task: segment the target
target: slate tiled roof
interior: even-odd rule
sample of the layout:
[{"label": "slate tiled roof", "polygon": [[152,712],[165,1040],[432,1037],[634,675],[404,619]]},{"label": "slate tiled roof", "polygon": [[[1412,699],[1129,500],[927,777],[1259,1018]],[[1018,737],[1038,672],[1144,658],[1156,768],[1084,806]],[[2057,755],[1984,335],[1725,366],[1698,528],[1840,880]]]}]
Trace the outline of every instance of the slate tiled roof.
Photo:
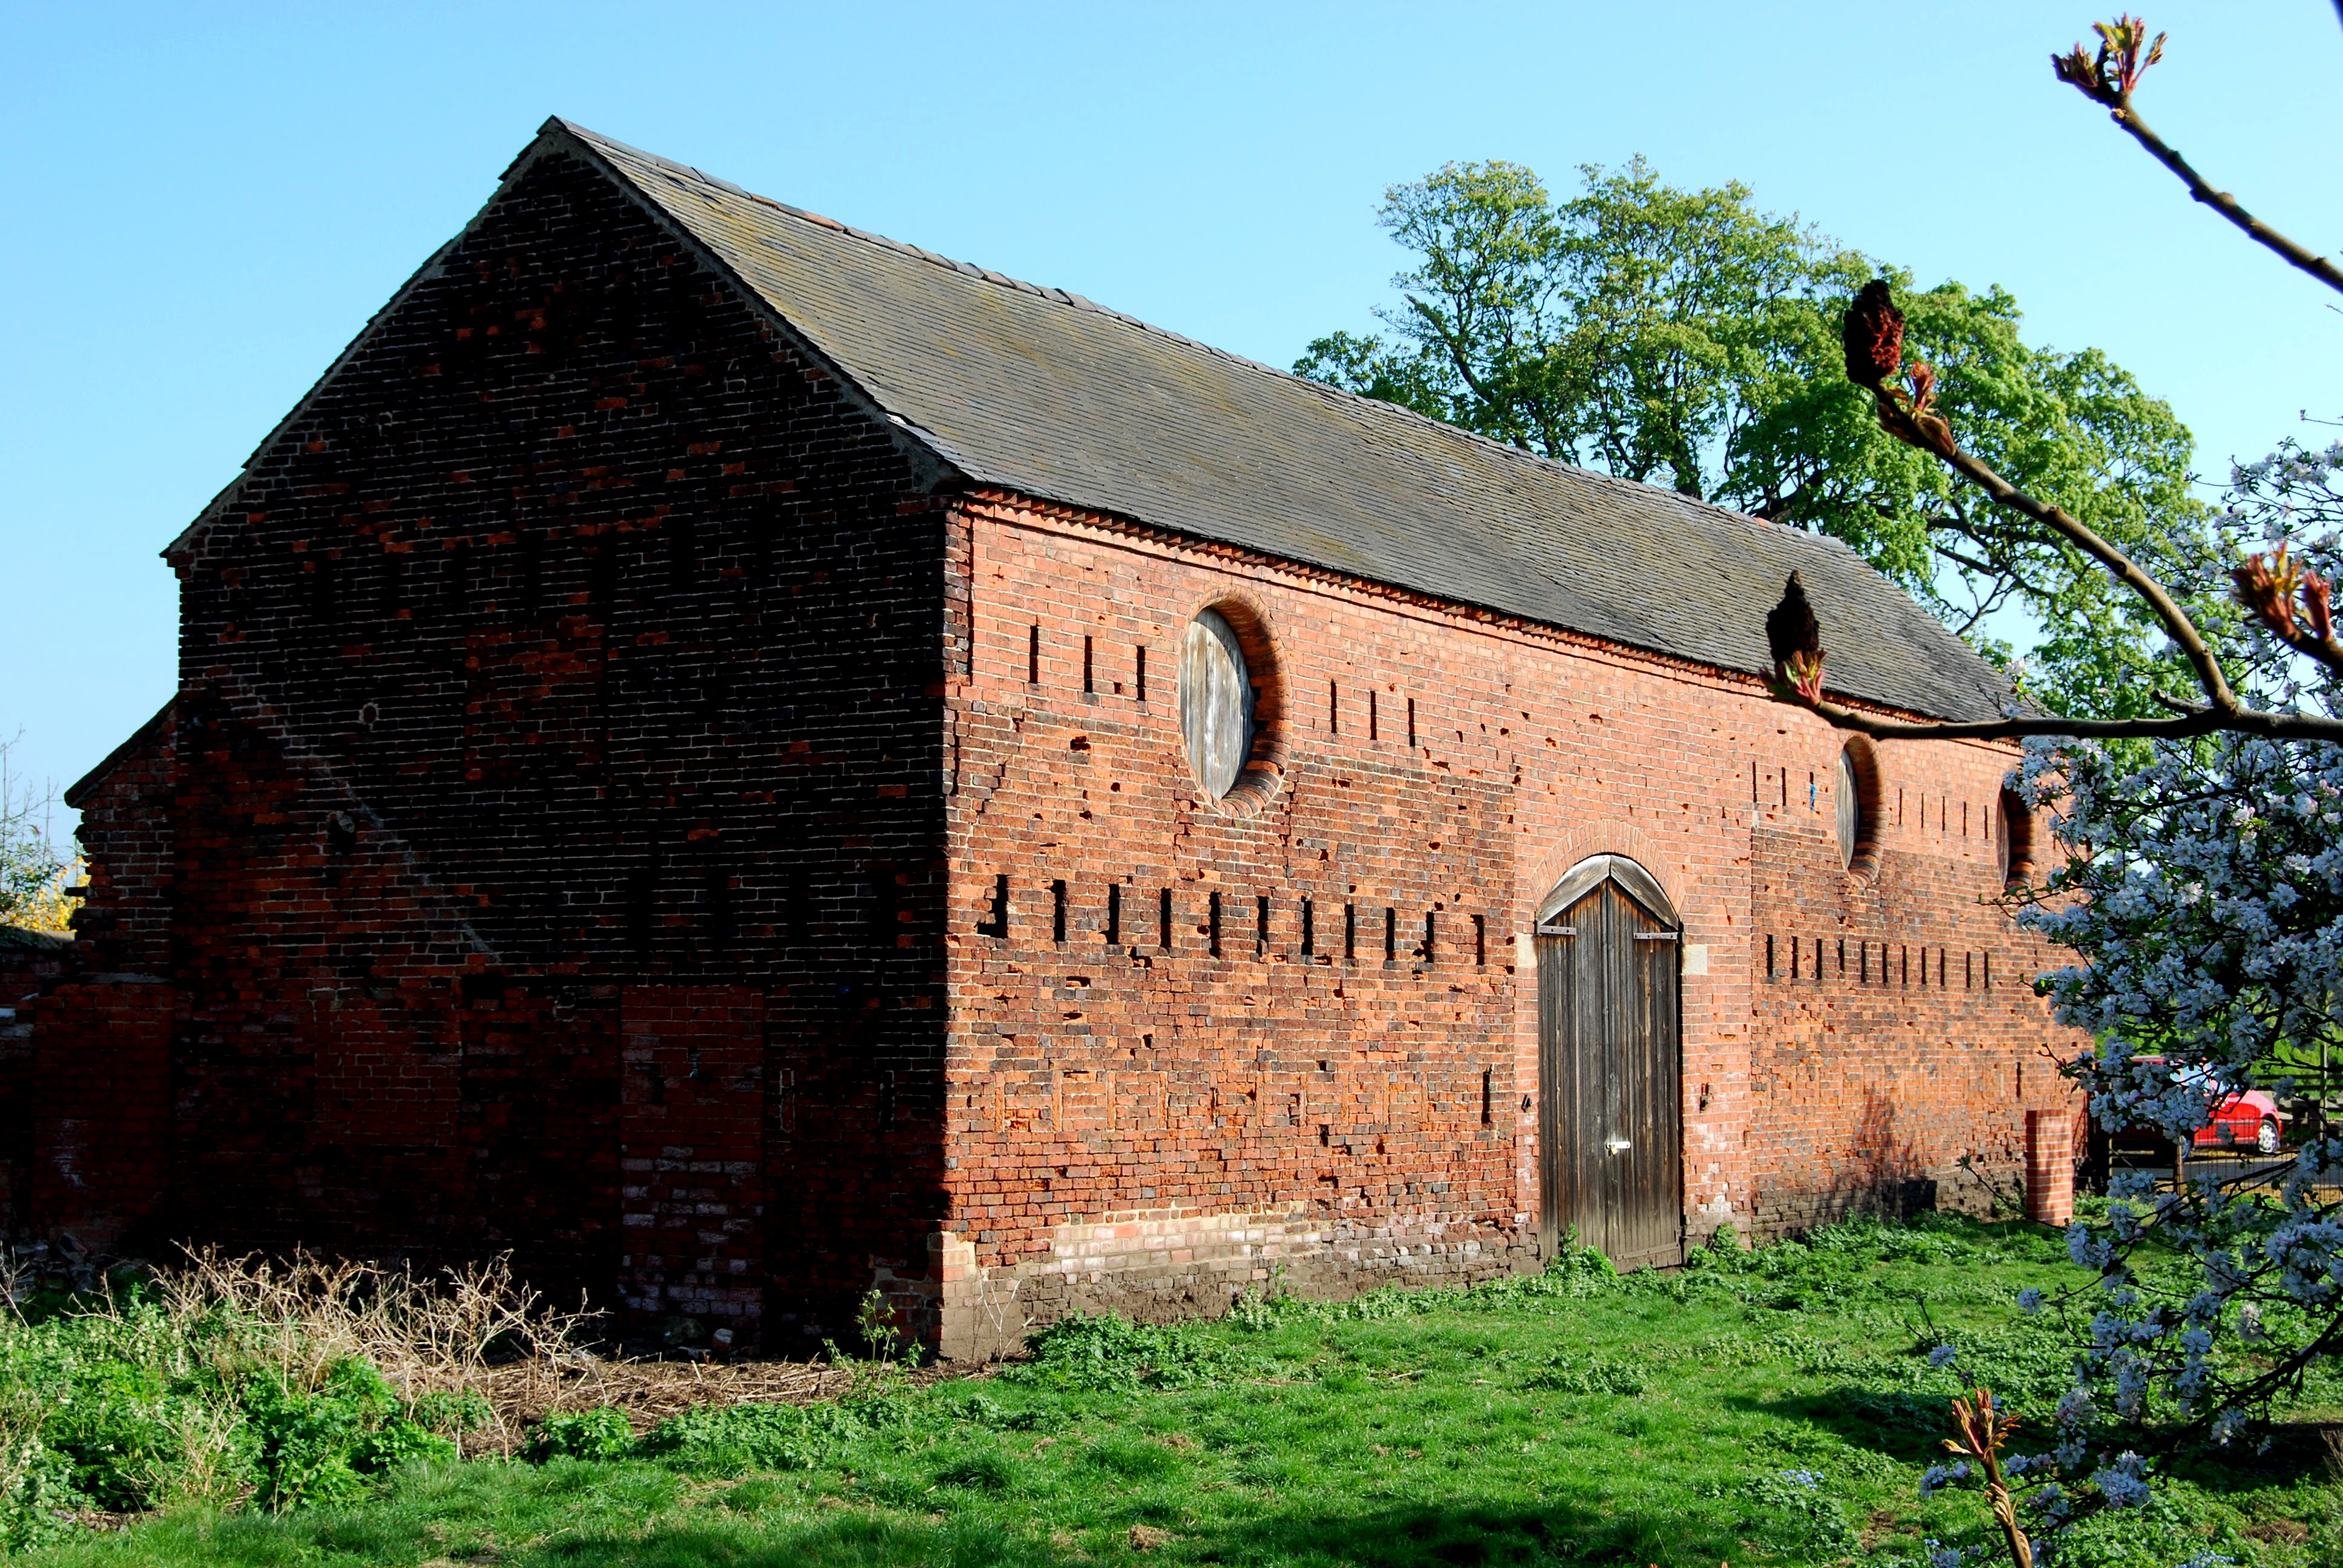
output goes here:
[{"label": "slate tiled roof", "polygon": [[1796,568],[1824,624],[1830,685],[1838,693],[1944,719],[1993,718],[2007,699],[2004,679],[1914,601],[1837,542],[1544,458],[1198,344],[1052,288],[1039,287],[838,225],[556,119],[533,150],[583,149],[698,239],[851,382],[968,478],[1730,670],[1762,673],[1767,667],[1762,619]]}]

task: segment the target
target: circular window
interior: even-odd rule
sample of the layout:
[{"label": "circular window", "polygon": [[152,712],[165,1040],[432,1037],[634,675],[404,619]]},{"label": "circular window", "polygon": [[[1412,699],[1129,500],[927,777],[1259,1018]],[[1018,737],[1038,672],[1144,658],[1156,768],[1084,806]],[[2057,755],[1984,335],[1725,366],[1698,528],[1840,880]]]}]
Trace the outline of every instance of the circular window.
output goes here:
[{"label": "circular window", "polygon": [[2034,875],[2036,852],[2033,812],[2020,795],[2006,787],[2000,793],[1998,803],[2000,864],[2005,888],[2015,888],[2029,882]]},{"label": "circular window", "polygon": [[1207,608],[1190,624],[1183,638],[1179,672],[1179,700],[1182,727],[1191,765],[1197,780],[1214,799],[1226,798],[1239,782],[1254,746],[1258,694],[1242,639],[1229,619],[1218,608]]},{"label": "circular window", "polygon": [[1837,765],[1835,797],[1838,845],[1842,864],[1853,874],[1866,878],[1876,872],[1879,861],[1878,819],[1881,792],[1875,750],[1867,738],[1857,736],[1843,748]]}]

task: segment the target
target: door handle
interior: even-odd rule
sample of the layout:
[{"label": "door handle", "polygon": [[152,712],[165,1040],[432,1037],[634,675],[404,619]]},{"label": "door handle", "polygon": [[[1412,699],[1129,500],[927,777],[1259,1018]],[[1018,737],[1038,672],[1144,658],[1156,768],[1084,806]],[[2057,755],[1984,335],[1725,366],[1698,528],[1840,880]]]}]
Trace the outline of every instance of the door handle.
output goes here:
[{"label": "door handle", "polygon": [[1629,1151],[1633,1146],[1632,1141],[1624,1138],[1613,1137],[1605,1140],[1604,1146],[1607,1152],[1615,1154]]}]

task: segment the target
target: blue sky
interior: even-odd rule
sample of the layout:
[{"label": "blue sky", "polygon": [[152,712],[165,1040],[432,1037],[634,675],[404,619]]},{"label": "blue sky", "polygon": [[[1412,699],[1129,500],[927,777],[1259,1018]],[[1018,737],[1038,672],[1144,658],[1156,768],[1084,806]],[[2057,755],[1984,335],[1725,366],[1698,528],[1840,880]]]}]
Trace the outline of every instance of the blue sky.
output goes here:
[{"label": "blue sky", "polygon": [[[0,739],[18,734],[17,773],[68,784],[168,696],[175,678],[175,584],[156,555],[402,279],[488,198],[502,166],[555,112],[796,205],[1031,280],[1062,286],[1208,342],[1282,366],[1328,328],[1366,326],[1400,257],[1372,221],[1381,188],[1453,159],[1513,158],[1565,185],[1574,165],[1646,156],[1676,184],[1745,180],[1759,199],[1918,275],[2012,288],[2036,342],[2104,347],[2181,412],[2209,476],[2286,435],[2334,436],[2297,417],[2343,417],[2338,302],[2217,224],[2046,67],[2047,54],[2087,33],[2092,5],[1831,3],[1104,6],[492,4],[453,5],[0,5],[5,245],[0,245]],[[2343,35],[2329,0],[2194,0],[2150,13],[2174,41],[2141,100],[2151,123],[2266,217],[2316,247],[2343,245],[2333,194],[2343,156]]]}]

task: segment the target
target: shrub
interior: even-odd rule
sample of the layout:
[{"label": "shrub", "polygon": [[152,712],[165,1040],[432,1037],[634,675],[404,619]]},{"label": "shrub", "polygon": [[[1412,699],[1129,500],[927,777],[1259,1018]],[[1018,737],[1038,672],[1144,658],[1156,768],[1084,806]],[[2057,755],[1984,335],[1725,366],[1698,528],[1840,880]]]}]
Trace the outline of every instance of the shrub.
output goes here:
[{"label": "shrub", "polygon": [[258,1376],[245,1387],[242,1401],[248,1423],[257,1442],[261,1503],[277,1512],[305,1503],[328,1504],[353,1502],[366,1493],[364,1475],[377,1463],[376,1436],[398,1415],[398,1402],[379,1371],[369,1362],[353,1356],[329,1362],[313,1386],[289,1377]]},{"label": "shrub", "polygon": [[1028,1337],[1032,1361],[1004,1372],[1004,1377],[1061,1390],[1135,1390],[1139,1388],[1194,1388],[1250,1376],[1265,1370],[1258,1358],[1224,1341],[1206,1325],[1192,1322],[1164,1325],[1139,1324],[1118,1313],[1090,1314],[1076,1312]]},{"label": "shrub", "polygon": [[355,1499],[399,1467],[457,1457],[457,1435],[484,1432],[490,1446],[511,1448],[520,1409],[560,1397],[576,1355],[562,1343],[576,1319],[545,1312],[497,1262],[427,1284],[407,1272],[297,1259],[289,1267],[202,1253],[176,1271],[125,1273],[103,1293],[32,1302],[9,1297],[18,1313],[0,1314],[0,1544],[27,1545],[73,1509],[138,1512],[181,1504],[230,1509],[250,1499],[274,1511]]},{"label": "shrub", "polygon": [[623,1412],[612,1407],[603,1406],[580,1412],[549,1413],[538,1426],[526,1456],[537,1463],[558,1457],[589,1460],[612,1460],[627,1456],[636,1447],[632,1431]]},{"label": "shrub", "polygon": [[911,1419],[910,1405],[899,1394],[891,1394],[800,1407],[777,1403],[694,1406],[659,1423],[641,1441],[640,1451],[679,1468],[709,1474],[737,1475],[756,1471],[815,1470],[845,1443],[905,1426]]}]

